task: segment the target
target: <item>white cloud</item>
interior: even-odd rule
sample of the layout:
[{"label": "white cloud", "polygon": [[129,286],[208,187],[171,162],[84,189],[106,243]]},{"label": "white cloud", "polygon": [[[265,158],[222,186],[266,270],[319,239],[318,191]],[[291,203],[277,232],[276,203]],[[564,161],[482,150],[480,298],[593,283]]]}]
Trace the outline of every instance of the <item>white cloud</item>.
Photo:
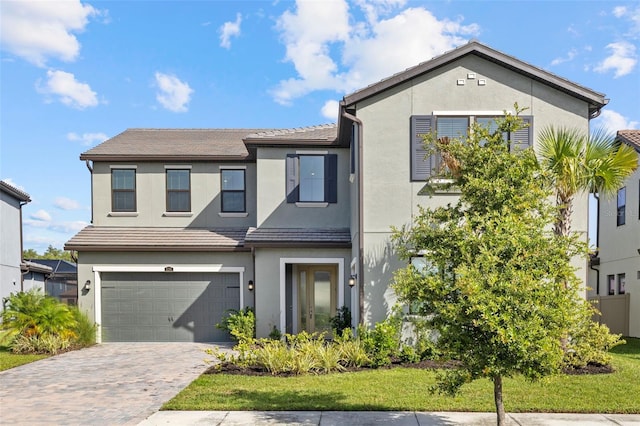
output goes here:
[{"label": "white cloud", "polygon": [[239,12],[236,16],[236,22],[226,22],[221,26],[219,30],[220,34],[220,46],[227,49],[231,49],[231,37],[236,37],[240,35],[241,31],[240,27],[242,20],[241,14]]},{"label": "white cloud", "polygon": [[68,221],[66,222],[57,222],[52,224],[49,229],[53,231],[67,233],[74,233],[79,231],[89,225],[89,222],[79,221]]},{"label": "white cloud", "polygon": [[155,79],[159,90],[156,95],[157,101],[165,108],[174,112],[185,112],[188,110],[187,105],[190,101],[191,95],[193,91],[187,83],[180,81],[176,76],[155,72]]},{"label": "white cloud", "polygon": [[565,57],[555,58],[557,59],[552,60],[551,65],[553,66],[558,65],[562,63],[568,62],[572,60],[577,56],[577,52],[576,49],[571,49],[567,54]]},{"label": "white cloud", "polygon": [[74,142],[79,142],[85,146],[90,146],[96,143],[101,143],[108,139],[107,135],[103,133],[84,133],[80,135],[74,132],[68,132],[67,135],[67,139]]},{"label": "white cloud", "polygon": [[613,10],[613,12],[614,16],[618,18],[622,17],[626,14],[627,10],[627,8],[623,6],[616,6]]},{"label": "white cloud", "polygon": [[632,72],[637,62],[636,48],[632,43],[625,41],[612,43],[607,45],[607,48],[612,51],[612,54],[594,68],[594,71],[601,73],[605,73],[611,70],[615,71],[614,78],[624,76]]},{"label": "white cloud", "polygon": [[12,178],[4,178],[6,179],[2,179],[2,181],[13,187],[18,189],[24,192],[26,192],[24,187],[20,185],[15,183]]},{"label": "white cloud", "polygon": [[620,130],[638,129],[640,126],[640,122],[629,120],[621,114],[612,110],[603,109],[600,116],[592,121],[592,128],[603,128],[613,134]]},{"label": "white cloud", "polygon": [[69,198],[63,197],[57,197],[54,201],[54,206],[62,210],[77,210],[81,208],[80,204],[75,200]]},{"label": "white cloud", "polygon": [[52,218],[50,214],[46,211],[42,209],[30,215],[30,218],[35,221],[40,222],[47,222],[47,223],[52,221]]},{"label": "white cloud", "polygon": [[38,66],[44,67],[48,58],[54,58],[69,62],[76,59],[80,50],[80,45],[74,33],[82,32],[88,23],[89,17],[100,15],[101,12],[88,5],[77,0],[69,1],[21,1],[3,1],[0,17],[0,40],[2,40],[2,49],[12,53]]},{"label": "white cloud", "polygon": [[445,19],[439,20],[429,11],[421,7],[405,9],[387,18],[380,18],[381,15],[390,15],[393,9],[405,5],[403,0],[357,1],[357,5],[364,10],[366,21],[358,21],[350,12],[346,0],[335,0],[324,2],[297,0],[295,11],[285,11],[278,20],[277,28],[286,47],[286,61],[293,63],[297,76],[280,82],[272,92],[275,101],[286,106],[295,99],[316,90],[334,90],[345,93],[359,88],[450,50],[466,41],[465,36],[478,34],[480,28],[475,24],[463,25],[461,18],[455,21]]},{"label": "white cloud", "polygon": [[328,100],[324,105],[321,110],[321,112],[324,117],[333,121],[337,121],[338,117],[339,109],[339,102],[335,100]]},{"label": "white cloud", "polygon": [[92,90],[88,84],[77,81],[72,73],[56,70],[48,70],[47,75],[48,79],[43,86],[39,80],[36,85],[38,92],[48,95],[57,96],[62,103],[68,106],[78,109],[82,109],[98,105],[97,94]]}]

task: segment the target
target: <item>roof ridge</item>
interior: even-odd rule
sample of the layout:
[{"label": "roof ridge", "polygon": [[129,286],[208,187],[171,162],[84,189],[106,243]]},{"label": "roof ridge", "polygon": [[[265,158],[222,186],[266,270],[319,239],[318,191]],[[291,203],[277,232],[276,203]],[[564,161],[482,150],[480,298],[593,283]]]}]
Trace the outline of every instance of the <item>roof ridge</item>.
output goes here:
[{"label": "roof ridge", "polygon": [[265,131],[251,134],[247,135],[247,138],[255,137],[272,136],[290,134],[303,133],[312,131],[325,129],[329,129],[337,127],[337,123],[326,123],[322,124],[307,126],[288,128],[276,129],[272,129]]}]

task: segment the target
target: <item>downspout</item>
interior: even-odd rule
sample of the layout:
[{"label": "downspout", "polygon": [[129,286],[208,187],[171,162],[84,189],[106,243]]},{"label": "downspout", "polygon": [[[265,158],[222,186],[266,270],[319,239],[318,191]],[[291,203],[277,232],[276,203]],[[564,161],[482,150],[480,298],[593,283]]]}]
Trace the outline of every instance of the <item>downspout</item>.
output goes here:
[{"label": "downspout", "polygon": [[358,184],[357,188],[358,192],[358,233],[359,239],[358,256],[358,293],[358,324],[364,325],[364,299],[365,295],[364,286],[364,252],[363,248],[364,244],[363,225],[363,172],[362,167],[363,161],[363,123],[360,119],[343,109],[342,116],[357,124],[358,144],[358,159],[357,166]]},{"label": "downspout", "polygon": [[[93,168],[90,163],[90,160],[85,160],[85,164],[91,175],[90,187],[91,211],[91,219],[90,223],[94,224],[93,223],[94,212],[93,193]],[[77,264],[77,259],[76,262]]]}]

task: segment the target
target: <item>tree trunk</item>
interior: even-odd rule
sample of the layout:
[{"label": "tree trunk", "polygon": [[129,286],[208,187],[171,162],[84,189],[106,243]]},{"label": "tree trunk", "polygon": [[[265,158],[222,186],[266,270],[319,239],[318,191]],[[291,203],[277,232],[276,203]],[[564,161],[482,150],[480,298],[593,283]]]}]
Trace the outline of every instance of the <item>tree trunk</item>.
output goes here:
[{"label": "tree trunk", "polygon": [[493,377],[494,387],[494,398],[496,407],[497,419],[497,425],[500,426],[506,425],[506,417],[504,409],[503,401],[502,396],[502,376],[498,375]]},{"label": "tree trunk", "polygon": [[570,234],[571,226],[571,218],[573,206],[573,197],[557,193],[556,196],[556,204],[559,209],[557,213],[556,221],[554,227],[554,231],[556,235],[561,236],[567,236]]}]

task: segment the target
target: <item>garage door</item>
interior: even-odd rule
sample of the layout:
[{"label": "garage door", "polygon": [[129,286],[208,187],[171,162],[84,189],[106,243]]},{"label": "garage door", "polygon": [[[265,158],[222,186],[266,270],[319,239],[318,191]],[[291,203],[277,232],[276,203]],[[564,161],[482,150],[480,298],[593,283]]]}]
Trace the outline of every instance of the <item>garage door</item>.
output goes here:
[{"label": "garage door", "polygon": [[239,274],[235,273],[102,273],[102,338],[104,342],[148,341],[168,342],[177,341],[212,342],[230,341],[230,336],[224,331],[216,328],[228,309],[238,309],[240,304],[239,295]]}]

